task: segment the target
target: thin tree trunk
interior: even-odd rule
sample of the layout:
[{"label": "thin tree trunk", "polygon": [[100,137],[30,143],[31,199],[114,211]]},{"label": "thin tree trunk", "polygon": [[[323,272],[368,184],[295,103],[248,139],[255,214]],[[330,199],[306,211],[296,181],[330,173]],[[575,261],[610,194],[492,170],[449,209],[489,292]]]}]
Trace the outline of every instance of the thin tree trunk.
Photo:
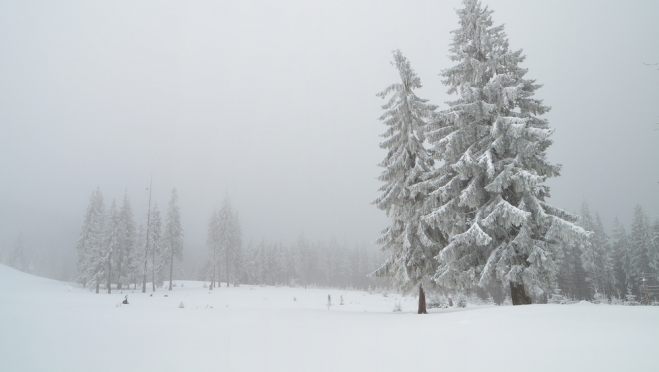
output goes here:
[{"label": "thin tree trunk", "polygon": [[96,284],[96,294],[99,294],[100,290],[100,283],[97,279]]},{"label": "thin tree trunk", "polygon": [[170,259],[170,276],[169,289],[171,292],[172,288],[172,284],[173,270],[173,258],[174,254],[173,249],[174,247],[172,246],[170,250],[171,250]]},{"label": "thin tree trunk", "polygon": [[522,305],[531,304],[531,299],[527,295],[525,291],[524,284],[518,284],[511,282],[510,283],[511,297],[513,305]]},{"label": "thin tree trunk", "polygon": [[421,284],[419,284],[419,295],[418,310],[418,314],[427,314],[425,294]]},{"label": "thin tree trunk", "polygon": [[226,285],[228,288],[229,284],[229,250],[227,245],[226,250],[226,277],[227,281]]}]

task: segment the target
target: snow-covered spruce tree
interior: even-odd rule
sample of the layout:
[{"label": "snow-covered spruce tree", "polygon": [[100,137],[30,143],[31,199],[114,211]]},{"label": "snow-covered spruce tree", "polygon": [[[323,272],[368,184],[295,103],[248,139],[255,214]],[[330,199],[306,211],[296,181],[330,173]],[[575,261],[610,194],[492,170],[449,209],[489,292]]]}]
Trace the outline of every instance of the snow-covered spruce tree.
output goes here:
[{"label": "snow-covered spruce tree", "polygon": [[593,244],[598,247],[596,256],[595,257],[595,265],[601,269],[599,269],[600,293],[609,296],[613,295],[615,292],[616,281],[614,257],[612,247],[609,240],[609,236],[606,234],[600,217],[598,213],[595,213],[594,235],[593,233]]},{"label": "snow-covered spruce tree", "polygon": [[137,233],[132,211],[131,204],[127,192],[125,192],[123,204],[119,212],[120,228],[120,241],[118,250],[115,254],[115,263],[116,261],[115,276],[118,290],[136,281],[138,264],[138,260],[136,246]]},{"label": "snow-covered spruce tree", "polygon": [[588,233],[574,224],[576,216],[549,205],[545,200],[549,195],[549,187],[543,184],[547,178],[559,176],[560,166],[549,163],[545,151],[552,144],[550,128],[546,119],[539,118],[550,109],[533,96],[540,85],[524,77],[527,71],[518,65],[525,60],[521,50],[510,52],[503,26],[493,26],[490,10],[476,0],[463,0],[464,8],[457,10],[460,27],[454,31],[450,58],[457,65],[442,71],[443,83],[449,87],[448,94],[459,94],[458,99],[449,103],[450,108],[439,113],[427,132],[434,156],[442,165],[429,175],[423,186],[433,191],[424,208],[426,223],[438,230],[448,243],[438,256],[439,267],[434,278],[439,285],[456,288],[465,288],[475,284],[482,285],[493,279],[509,284],[513,305],[530,303],[528,291],[538,295],[548,290],[556,271],[554,259],[560,243],[576,243],[588,237]]},{"label": "snow-covered spruce tree", "polygon": [[117,276],[113,271],[113,267],[116,262],[116,256],[120,253],[122,249],[121,247],[123,238],[122,229],[121,214],[117,211],[116,202],[113,200],[105,222],[103,237],[102,251],[100,255],[99,270],[102,266],[105,277],[108,294],[110,294],[113,275]]},{"label": "snow-covered spruce tree", "polygon": [[178,206],[178,197],[176,189],[173,189],[171,194],[166,221],[163,246],[164,250],[163,252],[169,264],[169,290],[172,291],[173,275],[173,265],[174,257],[181,261],[182,257],[183,243],[183,230],[180,221],[180,214]]},{"label": "snow-covered spruce tree", "polygon": [[77,276],[76,281],[86,287],[90,281],[96,282],[97,271],[95,263],[98,259],[103,241],[104,216],[105,208],[102,194],[99,187],[91,195],[78,241],[76,246],[77,254]]},{"label": "snow-covered spruce tree", "polygon": [[298,237],[294,247],[295,252],[294,259],[295,270],[297,274],[297,278],[300,284],[303,284],[305,287],[310,284],[313,273],[315,270],[314,263],[311,259],[311,249],[310,244],[302,233]]},{"label": "snow-covered spruce tree", "polygon": [[206,264],[205,265],[206,269],[204,275],[204,280],[209,279],[211,283],[209,289],[211,290],[216,287],[219,280],[218,273],[220,255],[219,220],[219,212],[214,211],[209,221],[206,244],[208,249]]},{"label": "snow-covered spruce tree", "polygon": [[593,232],[587,244],[582,244],[581,247],[582,252],[581,259],[584,268],[587,274],[587,281],[590,287],[587,299],[590,299],[596,293],[603,295],[612,294],[615,281],[613,262],[607,235],[604,230],[600,217],[597,213],[594,220],[591,214],[588,204],[585,200],[582,204],[581,215],[579,219],[579,225],[588,231]]},{"label": "snow-covered spruce tree", "polygon": [[148,244],[149,244],[148,250],[151,260],[150,268],[152,284],[152,291],[155,292],[157,286],[162,286],[164,281],[164,268],[166,260],[163,253],[162,234],[162,219],[156,203],[152,208],[150,218],[150,224]]},{"label": "snow-covered spruce tree", "polygon": [[10,266],[18,270],[25,272],[30,272],[30,263],[27,255],[25,242],[22,233],[19,233],[12,250],[10,254],[8,262]]},{"label": "snow-covered spruce tree", "polygon": [[659,219],[655,219],[650,234],[651,234],[649,256],[649,265],[652,271],[651,272],[652,276],[657,280],[659,280]]},{"label": "snow-covered spruce tree", "polygon": [[631,286],[632,290],[635,295],[640,295],[643,276],[650,273],[650,251],[651,241],[650,230],[648,224],[648,218],[640,205],[635,206],[629,238],[630,268],[629,273],[630,281],[629,285]]},{"label": "snow-covered spruce tree", "polygon": [[558,268],[556,280],[560,289],[562,294],[573,300],[584,300],[588,298],[588,288],[586,271],[583,266],[582,258],[583,254],[582,248],[583,244],[570,244],[561,244],[561,248],[556,251],[555,263],[558,265]]},{"label": "snow-covered spruce tree", "polygon": [[612,236],[613,240],[612,247],[614,259],[614,269],[616,277],[616,289],[615,291],[618,298],[623,298],[628,288],[632,283],[631,272],[631,258],[628,240],[628,236],[624,227],[619,221],[618,217],[615,217],[613,224]]},{"label": "snow-covered spruce tree", "polygon": [[242,232],[240,222],[236,211],[233,210],[228,195],[223,201],[222,206],[217,215],[217,237],[219,245],[219,249],[221,250],[225,266],[225,272],[227,287],[232,281],[235,285],[238,283],[242,269],[241,265],[242,261]]},{"label": "snow-covered spruce tree", "polygon": [[392,84],[377,95],[383,99],[391,94],[389,101],[381,107],[386,111],[380,118],[388,128],[381,137],[386,138],[379,146],[389,152],[379,165],[385,169],[378,178],[383,184],[379,190],[382,194],[373,202],[379,209],[384,210],[391,219],[391,225],[382,231],[383,235],[376,241],[389,256],[383,265],[373,273],[377,277],[390,277],[395,286],[405,294],[419,286],[419,314],[426,313],[424,286],[428,285],[437,265],[434,258],[437,253],[434,249],[437,244],[423,245],[420,235],[424,235],[419,212],[426,195],[413,188],[432,167],[433,162],[423,145],[425,139],[424,130],[436,107],[424,99],[417,97],[413,91],[422,87],[420,79],[400,51],[393,51],[394,60],[393,64],[398,70],[401,82]]}]

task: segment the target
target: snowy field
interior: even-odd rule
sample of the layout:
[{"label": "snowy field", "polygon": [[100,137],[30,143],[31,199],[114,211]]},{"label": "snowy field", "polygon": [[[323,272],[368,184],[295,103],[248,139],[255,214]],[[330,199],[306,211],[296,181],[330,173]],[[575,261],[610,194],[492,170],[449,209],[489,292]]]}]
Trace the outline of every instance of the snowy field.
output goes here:
[{"label": "snowy field", "polygon": [[[416,299],[356,291],[248,286],[215,289],[211,294],[202,282],[182,281],[171,293],[160,289],[152,296],[131,291],[110,294],[95,294],[72,284],[31,276],[0,264],[0,371],[377,371],[659,371],[659,307],[631,307],[589,304],[474,307],[434,310],[428,315],[415,315]],[[391,312],[397,300],[402,302],[402,312]],[[127,292],[130,304],[118,306]],[[332,295],[333,307],[327,308],[327,294]],[[338,305],[342,294],[345,305]]]}]

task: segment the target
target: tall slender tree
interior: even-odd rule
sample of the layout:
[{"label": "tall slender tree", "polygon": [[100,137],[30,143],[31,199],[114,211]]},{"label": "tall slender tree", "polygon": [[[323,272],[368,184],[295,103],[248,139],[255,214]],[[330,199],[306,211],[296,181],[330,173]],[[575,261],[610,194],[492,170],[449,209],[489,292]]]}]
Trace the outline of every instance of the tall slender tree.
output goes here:
[{"label": "tall slender tree", "polygon": [[136,226],[134,220],[130,200],[126,191],[124,197],[122,206],[119,212],[119,224],[120,233],[118,249],[115,253],[117,290],[121,290],[123,286],[135,281],[137,268],[137,256],[136,252],[137,234]]},{"label": "tall slender tree", "polygon": [[650,246],[649,253],[649,264],[651,271],[651,275],[656,279],[654,280],[659,280],[659,218],[655,219],[650,232],[651,235],[649,245]]},{"label": "tall slender tree", "polygon": [[76,247],[77,253],[77,277],[76,281],[85,287],[91,282],[97,283],[98,269],[97,262],[102,249],[105,212],[103,197],[99,187],[92,192],[85,216],[83,224]]},{"label": "tall slender tree", "polygon": [[629,246],[628,236],[624,226],[619,221],[618,217],[615,217],[613,224],[613,228],[612,232],[613,242],[614,269],[616,277],[616,295],[621,299],[626,293],[628,287],[632,285],[631,258]]},{"label": "tall slender tree", "polygon": [[231,281],[236,284],[240,277],[241,272],[242,254],[242,232],[240,222],[237,213],[232,207],[228,196],[223,199],[222,206],[217,215],[216,224],[218,246],[224,255],[225,273],[228,287]]},{"label": "tall slender tree", "polygon": [[636,295],[640,295],[643,277],[648,275],[651,271],[650,264],[650,259],[651,239],[647,216],[640,205],[636,205],[633,216],[629,238],[630,270],[629,269],[630,284],[632,288],[632,292]]},{"label": "tall slender tree", "polygon": [[[146,287],[148,266],[149,252],[150,229],[151,215],[151,207],[152,185],[152,177],[150,181],[149,191],[149,195],[147,217],[147,224],[145,237],[143,267],[143,274],[142,293],[146,293]],[[155,290],[155,282],[154,284],[154,292]]]},{"label": "tall slender tree", "polygon": [[151,215],[151,227],[149,233],[149,247],[148,249],[151,255],[151,268],[152,290],[154,293],[157,286],[162,286],[164,279],[164,268],[166,260],[163,253],[162,233],[162,219],[156,203],[152,208]]},{"label": "tall slender tree", "polygon": [[427,180],[424,186],[432,190],[424,209],[426,221],[447,243],[439,255],[439,267],[434,278],[441,285],[457,288],[485,285],[492,279],[510,285],[513,305],[530,303],[529,292],[538,295],[548,290],[556,271],[555,258],[561,242],[576,243],[588,237],[586,231],[574,224],[576,216],[547,204],[550,188],[544,184],[547,178],[558,176],[561,168],[547,161],[546,150],[552,144],[550,127],[546,119],[539,118],[550,109],[533,96],[540,85],[524,77],[528,71],[518,65],[525,60],[521,50],[510,51],[503,26],[493,26],[491,11],[476,0],[463,0],[463,7],[457,10],[460,27],[453,32],[450,59],[457,64],[441,72],[449,94],[460,95],[430,125],[428,135],[434,156],[441,165]]},{"label": "tall slender tree", "polygon": [[100,264],[104,269],[108,294],[111,294],[111,289],[113,274],[113,264],[115,263],[117,254],[121,252],[122,237],[121,224],[121,214],[117,211],[116,202],[113,200],[105,222],[103,250],[101,254]]},{"label": "tall slender tree", "polygon": [[166,221],[164,236],[164,252],[169,264],[169,290],[172,291],[173,277],[173,263],[175,258],[182,260],[183,240],[183,236],[184,236],[180,221],[180,214],[178,206],[178,197],[176,189],[173,189],[171,194]]},{"label": "tall slender tree", "polygon": [[377,241],[389,256],[383,265],[373,273],[377,277],[388,277],[392,279],[395,286],[405,293],[419,286],[419,314],[426,313],[424,285],[428,286],[430,277],[436,269],[435,252],[436,244],[426,244],[422,241],[423,225],[419,223],[420,217],[420,208],[427,195],[421,190],[414,188],[431,169],[433,162],[423,145],[425,138],[424,130],[436,107],[424,99],[419,98],[414,91],[422,87],[421,81],[399,49],[393,52],[394,59],[393,64],[398,71],[401,82],[392,84],[377,95],[383,99],[391,95],[387,103],[381,107],[386,111],[380,118],[388,128],[382,136],[385,140],[379,144],[381,148],[387,150],[387,156],[378,166],[385,168],[378,179],[384,183],[380,188],[381,196],[372,202],[380,209],[384,210],[392,220],[391,225],[382,231],[382,235]]},{"label": "tall slender tree", "polygon": [[12,250],[9,257],[9,265],[14,268],[24,272],[30,272],[30,262],[27,255],[27,251],[25,242],[22,233],[19,233],[16,239]]},{"label": "tall slender tree", "polygon": [[207,272],[203,277],[210,277],[211,282],[210,286],[210,290],[216,287],[216,282],[219,280],[218,273],[220,255],[219,218],[219,212],[214,211],[209,221],[206,244],[208,249]]}]

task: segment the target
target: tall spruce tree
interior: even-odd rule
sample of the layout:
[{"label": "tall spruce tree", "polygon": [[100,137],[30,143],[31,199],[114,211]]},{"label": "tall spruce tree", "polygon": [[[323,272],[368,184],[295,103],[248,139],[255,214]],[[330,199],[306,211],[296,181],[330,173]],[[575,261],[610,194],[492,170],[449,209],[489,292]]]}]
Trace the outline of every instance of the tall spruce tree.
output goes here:
[{"label": "tall spruce tree", "polygon": [[211,282],[209,289],[211,290],[216,287],[219,280],[218,274],[220,255],[219,218],[219,214],[217,210],[213,212],[209,221],[206,244],[208,250],[206,264],[206,272],[204,275],[204,279],[209,278]]},{"label": "tall spruce tree", "polygon": [[633,295],[640,295],[643,277],[648,275],[651,271],[650,264],[650,259],[651,239],[647,216],[640,205],[636,205],[633,216],[629,238],[629,243],[630,265],[629,274],[630,280],[628,284],[631,286]]},{"label": "tall spruce tree", "polygon": [[173,279],[173,263],[175,258],[179,260],[182,260],[183,242],[183,236],[184,236],[180,221],[180,214],[178,206],[178,197],[176,189],[173,189],[171,195],[166,218],[166,222],[164,234],[164,254],[169,265],[169,290],[172,291]]},{"label": "tall spruce tree", "polygon": [[227,286],[232,282],[236,285],[239,281],[242,271],[242,232],[240,222],[236,211],[232,207],[228,196],[224,198],[221,208],[217,214],[216,225],[218,247],[222,254],[222,259],[224,260],[226,281]]},{"label": "tall spruce tree", "polygon": [[152,208],[150,217],[149,242],[148,250],[150,254],[151,262],[150,268],[151,268],[152,291],[155,292],[157,286],[162,287],[164,280],[164,274],[166,259],[164,256],[164,249],[162,239],[163,232],[162,229],[162,221],[159,209],[156,202]]},{"label": "tall spruce tree", "polygon": [[655,219],[651,230],[651,234],[649,256],[649,265],[652,271],[652,275],[655,280],[659,280],[659,218]]},{"label": "tall spruce tree", "polygon": [[386,111],[380,118],[388,128],[381,137],[386,138],[379,146],[389,152],[379,165],[385,169],[378,178],[383,184],[379,190],[382,194],[373,203],[380,209],[385,211],[392,221],[390,226],[383,230],[382,235],[377,241],[389,256],[381,267],[373,273],[377,277],[390,277],[394,285],[404,293],[410,292],[414,288],[419,287],[419,313],[426,313],[424,285],[428,286],[430,277],[436,269],[435,244],[426,244],[422,243],[423,227],[420,223],[420,207],[428,195],[413,187],[422,180],[423,175],[431,170],[433,162],[423,145],[425,139],[424,130],[436,107],[424,99],[418,98],[414,91],[422,87],[420,79],[400,51],[393,52],[394,60],[392,64],[397,68],[401,81],[391,85],[377,95],[383,99],[391,95],[389,101],[381,107]]},{"label": "tall spruce tree", "polygon": [[98,280],[99,268],[97,264],[101,254],[103,239],[103,235],[105,212],[105,208],[102,194],[99,187],[92,192],[79,238],[76,246],[77,254],[77,276],[76,281],[85,287],[92,282],[96,284]]},{"label": "tall spruce tree", "polygon": [[122,251],[122,227],[121,214],[117,211],[116,202],[113,200],[105,222],[104,231],[104,239],[102,251],[100,257],[99,266],[102,267],[105,275],[107,291],[110,295],[113,276],[117,276],[113,271],[117,259],[117,255]]},{"label": "tall spruce tree", "polygon": [[28,258],[26,246],[22,233],[19,233],[14,243],[13,249],[10,254],[8,262],[10,266],[18,270],[25,272],[30,272],[30,261]]},{"label": "tall spruce tree", "polygon": [[116,273],[117,289],[120,290],[125,286],[136,281],[137,267],[138,260],[136,247],[137,241],[137,232],[130,201],[126,190],[124,197],[123,203],[119,212],[120,228],[120,240],[118,250],[115,254],[116,260]]},{"label": "tall spruce tree", "polygon": [[428,133],[434,156],[442,164],[424,184],[432,191],[424,209],[426,223],[438,231],[448,243],[439,254],[439,267],[434,278],[441,285],[460,288],[486,284],[492,279],[509,284],[513,305],[530,303],[528,291],[538,295],[549,289],[556,271],[555,257],[561,243],[576,243],[587,237],[586,231],[574,224],[576,216],[549,205],[546,200],[549,196],[549,187],[544,184],[547,178],[559,176],[560,166],[549,163],[545,152],[552,143],[550,128],[546,119],[539,118],[550,109],[533,96],[540,85],[524,77],[528,71],[518,66],[525,60],[521,50],[510,51],[503,26],[493,26],[491,11],[476,0],[463,0],[463,8],[457,11],[460,27],[454,31],[450,58],[456,65],[443,71],[443,83],[449,87],[448,93],[460,95],[431,124]]},{"label": "tall spruce tree", "polygon": [[596,213],[595,218],[592,217],[588,203],[585,200],[582,204],[581,213],[579,220],[579,225],[592,233],[587,243],[581,245],[581,261],[587,277],[587,281],[590,289],[584,299],[591,299],[596,292],[602,295],[612,295],[614,291],[615,276],[614,271],[614,264],[608,239],[598,213]]},{"label": "tall spruce tree", "polygon": [[627,288],[632,285],[631,257],[627,232],[624,227],[619,221],[618,217],[614,218],[612,234],[613,240],[612,248],[614,260],[614,270],[616,278],[616,287],[615,291],[617,296],[621,299],[627,292]]}]

